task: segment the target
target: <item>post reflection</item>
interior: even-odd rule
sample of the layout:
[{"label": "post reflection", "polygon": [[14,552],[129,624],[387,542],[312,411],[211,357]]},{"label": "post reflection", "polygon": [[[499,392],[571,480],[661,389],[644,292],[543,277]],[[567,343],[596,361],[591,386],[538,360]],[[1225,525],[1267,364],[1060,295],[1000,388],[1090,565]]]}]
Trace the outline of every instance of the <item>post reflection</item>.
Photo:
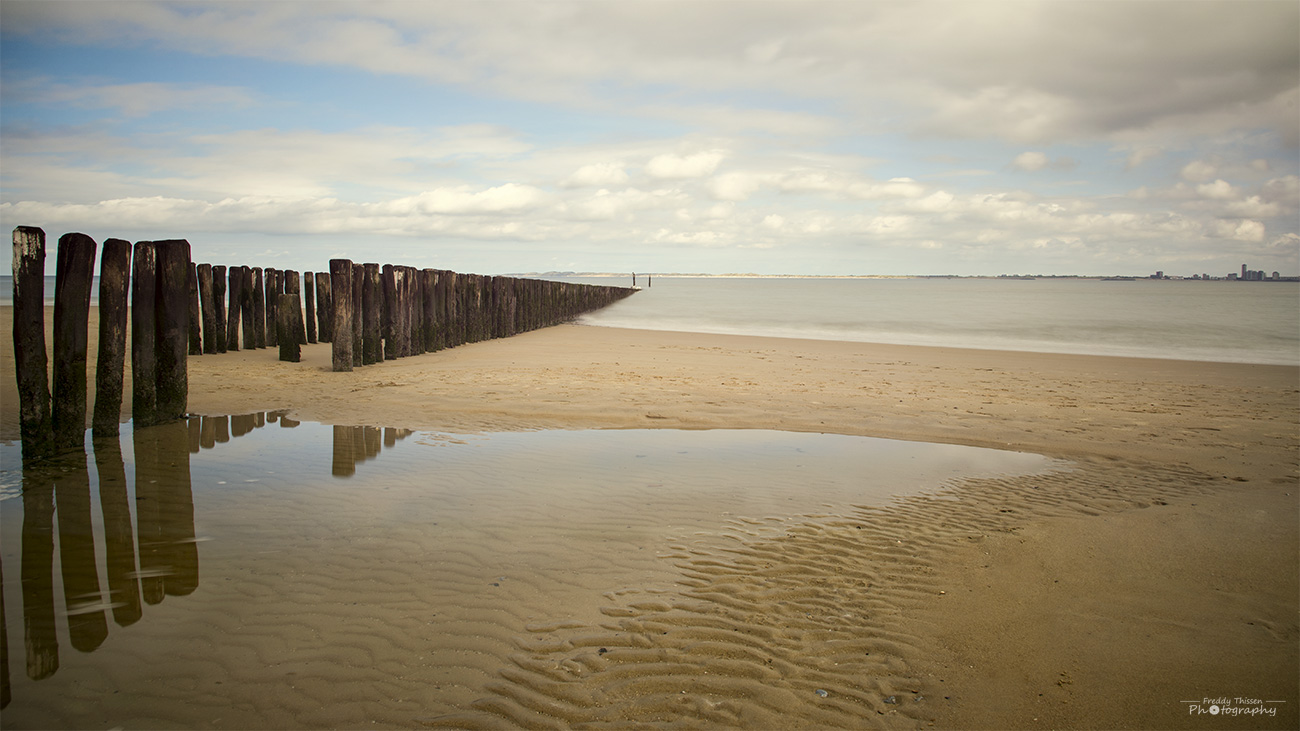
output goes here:
[{"label": "post reflection", "polygon": [[[125,628],[143,620],[150,606],[197,591],[200,579],[190,456],[266,427],[293,428],[300,424],[280,411],[228,416],[199,416],[131,431],[132,461],[125,459],[122,438],[92,439],[94,473],[84,450],[23,464],[21,500],[13,499],[22,509],[19,563],[21,606],[6,604],[0,591],[0,707],[9,706],[13,689],[11,672],[39,682],[59,671],[61,643],[86,654],[99,648],[109,636],[110,623]],[[334,426],[331,474],[344,478],[355,474],[358,465],[372,459],[415,432],[409,430],[360,426]],[[9,628],[9,616],[22,616],[23,671],[10,664]],[[102,529],[94,515],[97,490]]]},{"label": "post reflection", "polygon": [[[198,564],[190,468],[191,425],[181,420],[167,424],[134,430],[132,437],[135,456],[135,526],[126,468],[119,439],[92,440],[103,530],[103,563],[98,555],[91,478],[86,451],[71,452],[23,466],[20,576],[26,676],[34,681],[48,678],[59,670],[61,640],[80,652],[94,652],[109,637],[108,610],[118,626],[128,626],[142,619],[143,603],[156,604],[165,597],[191,594],[198,586]],[[12,694],[8,653],[7,609],[0,603],[0,617],[4,618],[0,708],[9,705]],[[57,582],[54,561],[56,546],[59,558]],[[55,591],[62,585],[61,607]],[[101,567],[108,586],[101,586]]]},{"label": "post reflection", "polygon": [[394,447],[398,440],[404,439],[414,432],[410,430],[361,426],[333,426],[333,437],[332,473],[334,477],[345,478],[355,474],[357,465],[380,454],[382,447]]},{"label": "post reflection", "polygon": [[68,455],[69,469],[55,481],[55,508],[58,527],[60,560],[64,592],[64,603],[71,645],[80,652],[91,652],[102,644],[108,632],[104,600],[99,581],[91,514],[90,484],[85,451]]}]

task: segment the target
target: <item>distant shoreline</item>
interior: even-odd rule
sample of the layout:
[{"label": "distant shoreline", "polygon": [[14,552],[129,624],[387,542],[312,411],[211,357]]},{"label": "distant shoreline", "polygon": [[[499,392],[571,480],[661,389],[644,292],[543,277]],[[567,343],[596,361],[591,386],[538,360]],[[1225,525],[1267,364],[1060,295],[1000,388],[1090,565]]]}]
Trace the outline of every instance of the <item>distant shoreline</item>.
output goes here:
[{"label": "distant shoreline", "polygon": [[[680,273],[636,272],[637,277],[724,279],[816,279],[839,280],[906,280],[919,279],[1020,280],[1027,281],[1040,280],[1103,281],[1144,281],[1235,282],[1247,280],[1234,280],[1226,277],[1199,278],[1176,276],[1156,277],[1117,275],[884,275],[878,274],[856,275],[819,275],[732,273],[715,274],[703,273]],[[532,272],[503,274],[498,276],[530,278],[558,277],[575,278],[630,278],[633,273],[589,272],[567,272]],[[1261,282],[1300,282],[1300,276],[1287,276],[1276,279],[1257,280]]]}]

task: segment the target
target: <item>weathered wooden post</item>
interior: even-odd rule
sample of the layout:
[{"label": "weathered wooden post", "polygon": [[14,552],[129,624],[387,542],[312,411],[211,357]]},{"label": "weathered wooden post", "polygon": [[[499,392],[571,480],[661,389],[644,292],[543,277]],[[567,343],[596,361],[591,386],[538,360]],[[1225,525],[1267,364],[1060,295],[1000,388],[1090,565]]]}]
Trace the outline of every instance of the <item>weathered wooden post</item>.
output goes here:
[{"label": "weathered wooden post", "polygon": [[101,254],[101,266],[99,296],[99,328],[95,399],[92,423],[94,438],[118,436],[123,392],[131,253],[131,244],[124,240],[111,238],[104,241]]},{"label": "weathered wooden post", "polygon": [[364,365],[364,340],[363,327],[364,313],[363,309],[364,301],[365,275],[364,266],[356,263],[352,268],[353,280],[352,284],[353,350],[353,363],[355,368]]},{"label": "weathered wooden post", "polygon": [[80,233],[69,233],[60,237],[56,263],[56,282],[53,363],[53,401],[52,422],[56,447],[83,447],[86,424],[88,316],[97,243],[91,237]]},{"label": "weathered wooden post", "polygon": [[188,274],[191,259],[189,242],[182,239],[153,242],[156,252],[157,272],[156,397],[157,419],[161,422],[172,421],[185,415],[188,401],[187,340],[189,311],[187,306]]},{"label": "weathered wooden post", "polygon": [[254,280],[252,270],[249,266],[241,266],[241,318],[243,334],[243,349],[248,350],[253,350],[257,348],[256,327],[256,315],[254,301]]},{"label": "weathered wooden post", "polygon": [[264,291],[264,270],[260,267],[252,267],[252,291],[253,325],[255,348],[267,348],[267,304]]},{"label": "weathered wooden post", "polygon": [[317,343],[317,319],[315,307],[316,301],[315,295],[314,276],[310,271],[302,273],[303,289],[302,295],[305,312],[306,342],[312,344]]},{"label": "weathered wooden post", "polygon": [[423,311],[420,294],[422,278],[418,270],[412,267],[403,267],[406,291],[405,306],[407,322],[405,341],[406,355],[413,356],[423,353],[422,315]]},{"label": "weathered wooden post", "polygon": [[394,280],[394,300],[392,304],[392,329],[393,351],[396,357],[406,357],[407,315],[406,268],[400,266],[394,268],[393,276]]},{"label": "weathered wooden post", "polygon": [[380,322],[382,306],[381,278],[379,264],[366,262],[363,266],[364,279],[363,286],[363,365],[384,361],[380,329]]},{"label": "weathered wooden post", "polygon": [[290,362],[300,362],[300,346],[294,330],[296,324],[292,313],[297,306],[295,293],[279,294],[278,310],[277,337],[279,345],[279,360]]},{"label": "weathered wooden post", "polygon": [[344,259],[332,259],[330,263],[331,315],[332,371],[349,371],[353,370],[352,337],[352,261]]},{"label": "weathered wooden post", "polygon": [[19,393],[20,429],[23,460],[45,457],[54,450],[44,319],[45,234],[41,228],[18,226],[13,231],[13,336],[17,382]]},{"label": "weathered wooden post", "polygon": [[264,306],[264,332],[265,342],[268,347],[273,347],[277,345],[278,314],[277,310],[278,296],[281,292],[280,277],[280,272],[274,268],[266,267],[264,271],[264,292],[263,296]]},{"label": "weathered wooden post", "polygon": [[[291,321],[293,325],[293,333],[296,340],[299,345],[307,343],[305,325],[301,303],[301,285],[298,272],[294,270],[284,270],[284,293],[298,295],[296,308],[291,312]],[[276,306],[283,306],[285,300],[280,300]]]},{"label": "weathered wooden post", "polygon": [[192,261],[189,265],[188,280],[188,307],[189,311],[188,326],[189,344],[188,355],[199,355],[203,354],[198,282],[196,266]]},{"label": "weathered wooden post", "polygon": [[384,359],[392,360],[398,357],[398,338],[396,338],[398,301],[397,268],[390,264],[384,264],[381,271],[381,289],[382,295],[380,313],[380,336],[382,340]]},{"label": "weathered wooden post", "polygon": [[227,337],[226,292],[226,266],[216,265],[212,267],[213,291],[213,311],[215,316],[214,331],[214,337],[216,352],[221,353],[227,352]]},{"label": "weathered wooden post", "polygon": [[242,288],[243,279],[241,266],[229,266],[228,271],[228,300],[227,319],[228,323],[227,334],[227,351],[234,352],[240,350],[239,343],[239,328],[241,320],[241,309],[243,301]]},{"label": "weathered wooden post", "polygon": [[141,241],[134,245],[131,290],[131,337],[133,397],[132,402],[132,418],[136,427],[150,426],[157,422],[156,359],[155,355],[157,278],[156,250],[153,242]]},{"label": "weathered wooden post", "polygon": [[408,302],[408,309],[410,321],[409,338],[409,354],[413,356],[425,353],[424,339],[423,272],[413,267],[406,267],[409,291]]},{"label": "weathered wooden post", "polygon": [[[211,264],[204,263],[196,265],[196,275],[198,282],[203,341],[203,354],[213,354],[217,352],[215,335],[216,317],[213,302],[213,273]],[[106,250],[103,255],[108,255]]]},{"label": "weathered wooden post", "polygon": [[332,341],[333,312],[332,303],[332,290],[331,277],[328,272],[317,272],[315,276],[317,308],[318,332],[318,340],[323,343]]},{"label": "weathered wooden post", "polygon": [[436,350],[437,278],[435,270],[427,268],[420,272],[421,280],[422,334],[423,352],[432,352]]}]

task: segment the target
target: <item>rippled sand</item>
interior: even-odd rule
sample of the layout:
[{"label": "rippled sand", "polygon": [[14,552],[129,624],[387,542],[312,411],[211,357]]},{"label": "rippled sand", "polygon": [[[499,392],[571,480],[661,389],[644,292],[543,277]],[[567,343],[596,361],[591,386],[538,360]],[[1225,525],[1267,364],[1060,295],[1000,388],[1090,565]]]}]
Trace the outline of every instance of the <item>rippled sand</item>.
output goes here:
[{"label": "rippled sand", "polygon": [[[266,351],[191,359],[192,409],[211,414],[265,407],[288,408],[296,418],[460,432],[468,430],[649,426],[774,428],[921,439],[1026,450],[1067,458],[1071,466],[1031,476],[966,478],[941,492],[868,507],[820,505],[791,512],[740,513],[668,536],[647,531],[641,503],[603,501],[630,520],[561,533],[541,509],[531,527],[458,534],[453,521],[415,521],[412,507],[321,488],[306,504],[349,517],[330,523],[251,475],[274,534],[230,524],[230,539],[200,542],[199,586],[193,594],[157,595],[134,624],[110,627],[99,648],[42,682],[16,679],[4,726],[245,727],[530,727],[671,725],[689,727],[1213,727],[1180,701],[1225,695],[1283,701],[1276,716],[1230,719],[1245,728],[1294,728],[1298,723],[1297,530],[1298,384],[1296,368],[997,353],[562,327],[335,375],[319,367],[329,346],[305,349],[302,365],[279,364]],[[20,606],[6,601],[10,666],[21,677]],[[356,475],[422,446],[409,439],[353,467]],[[6,595],[20,575],[19,560],[4,556]],[[195,499],[196,520],[222,512]],[[541,548],[522,550],[521,529]],[[96,658],[131,658],[109,668]],[[24,716],[19,703],[50,715]],[[501,511],[522,507],[502,496]]]}]

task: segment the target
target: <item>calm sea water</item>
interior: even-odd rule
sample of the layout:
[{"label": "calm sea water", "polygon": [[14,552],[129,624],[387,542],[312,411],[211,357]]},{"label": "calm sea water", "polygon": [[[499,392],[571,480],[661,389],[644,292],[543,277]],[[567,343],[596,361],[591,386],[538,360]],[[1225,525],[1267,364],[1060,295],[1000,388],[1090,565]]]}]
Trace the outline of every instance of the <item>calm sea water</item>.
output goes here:
[{"label": "calm sea water", "polygon": [[[628,328],[1023,351],[1126,356],[1205,361],[1300,365],[1300,283],[1169,280],[1102,281],[1098,280],[741,278],[656,277],[638,294],[581,319],[584,324]],[[12,277],[0,276],[0,304],[12,304]],[[602,285],[631,283],[629,278],[557,278]],[[46,302],[53,305],[54,277],[46,277]]]},{"label": "calm sea water", "polygon": [[[655,277],[648,289],[581,319],[585,324],[616,327],[987,349],[1300,365],[1300,284],[1291,282],[1038,280],[984,279],[853,279],[677,278]],[[608,284],[615,279],[573,279]]]}]

